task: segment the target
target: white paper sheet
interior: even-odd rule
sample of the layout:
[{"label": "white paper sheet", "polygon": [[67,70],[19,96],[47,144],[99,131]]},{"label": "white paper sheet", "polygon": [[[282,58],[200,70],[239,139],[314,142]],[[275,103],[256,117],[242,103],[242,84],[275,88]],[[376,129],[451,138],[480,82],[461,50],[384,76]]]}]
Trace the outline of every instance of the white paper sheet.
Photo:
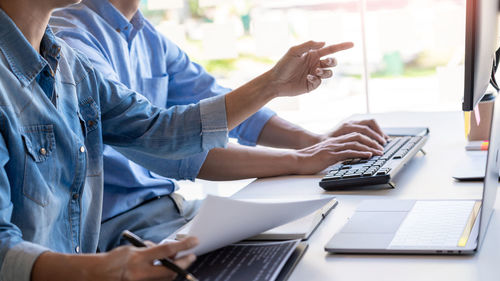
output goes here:
[{"label": "white paper sheet", "polygon": [[[322,196],[308,197],[307,200],[319,199],[329,197],[330,201],[319,209],[303,217],[285,224],[276,227],[246,239],[251,240],[282,240],[303,239],[307,239],[321,221],[338,203],[334,196],[328,195],[330,196]],[[241,200],[249,202],[264,203],[283,203],[304,200],[305,198],[298,199],[296,198],[286,198],[282,198],[240,199]],[[180,240],[188,236],[192,222],[189,222],[184,226],[170,236],[168,238]]]},{"label": "white paper sheet", "polygon": [[280,203],[260,203],[236,200],[228,198],[208,195],[201,207],[198,214],[193,220],[188,235],[197,237],[199,241],[199,245],[193,249],[179,253],[178,257],[191,253],[201,255],[224,246],[237,242],[256,235],[273,228],[295,220],[305,216],[315,211],[325,205],[332,198],[326,198],[311,200]]}]

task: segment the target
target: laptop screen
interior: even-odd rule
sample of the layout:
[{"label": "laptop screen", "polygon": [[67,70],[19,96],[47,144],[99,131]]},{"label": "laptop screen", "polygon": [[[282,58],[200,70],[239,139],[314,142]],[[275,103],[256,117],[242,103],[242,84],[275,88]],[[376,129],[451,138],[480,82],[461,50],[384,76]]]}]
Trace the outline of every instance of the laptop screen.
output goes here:
[{"label": "laptop screen", "polygon": [[497,193],[500,165],[499,151],[500,149],[500,104],[497,97],[495,101],[491,126],[490,130],[490,138],[484,183],[481,212],[479,233],[478,238],[478,249],[480,248],[490,220],[493,210]]}]

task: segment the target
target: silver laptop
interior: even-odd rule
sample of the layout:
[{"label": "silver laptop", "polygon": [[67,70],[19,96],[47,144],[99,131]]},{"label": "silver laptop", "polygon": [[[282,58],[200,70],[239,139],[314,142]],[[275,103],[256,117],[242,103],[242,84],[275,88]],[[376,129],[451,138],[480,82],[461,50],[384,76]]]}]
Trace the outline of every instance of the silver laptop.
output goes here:
[{"label": "silver laptop", "polygon": [[363,201],[347,224],[327,243],[324,250],[334,253],[391,253],[444,254],[473,254],[479,249],[484,238],[492,213],[497,191],[500,163],[499,155],[500,141],[500,102],[496,101],[493,116],[482,199],[480,201],[472,200],[373,200]]}]

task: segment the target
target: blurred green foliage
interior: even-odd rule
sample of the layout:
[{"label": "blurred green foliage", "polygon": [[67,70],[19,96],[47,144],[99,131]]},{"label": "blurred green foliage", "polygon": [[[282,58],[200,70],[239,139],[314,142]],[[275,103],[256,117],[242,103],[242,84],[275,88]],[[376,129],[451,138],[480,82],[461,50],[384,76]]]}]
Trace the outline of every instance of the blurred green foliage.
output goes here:
[{"label": "blurred green foliage", "polygon": [[208,72],[217,76],[223,76],[227,77],[230,76],[231,72],[239,69],[238,64],[246,61],[246,62],[255,64],[270,65],[272,66],[275,62],[274,60],[267,58],[263,57],[259,57],[252,54],[240,54],[237,58],[227,59],[205,60],[198,61]]}]

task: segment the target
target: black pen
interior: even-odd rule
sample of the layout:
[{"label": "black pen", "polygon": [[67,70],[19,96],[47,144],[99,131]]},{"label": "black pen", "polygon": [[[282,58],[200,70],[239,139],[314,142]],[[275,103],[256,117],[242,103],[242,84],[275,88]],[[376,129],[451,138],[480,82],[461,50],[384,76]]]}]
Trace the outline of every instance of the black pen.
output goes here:
[{"label": "black pen", "polygon": [[[196,281],[200,281],[190,273],[176,265],[173,261],[167,258],[164,258],[159,260],[162,264],[162,265],[171,270],[175,272],[180,276],[181,276],[185,279],[183,280]],[[137,247],[146,247],[147,249],[147,246],[142,239],[133,233],[127,230],[126,230],[122,232],[122,237],[129,241],[131,244]]]}]

